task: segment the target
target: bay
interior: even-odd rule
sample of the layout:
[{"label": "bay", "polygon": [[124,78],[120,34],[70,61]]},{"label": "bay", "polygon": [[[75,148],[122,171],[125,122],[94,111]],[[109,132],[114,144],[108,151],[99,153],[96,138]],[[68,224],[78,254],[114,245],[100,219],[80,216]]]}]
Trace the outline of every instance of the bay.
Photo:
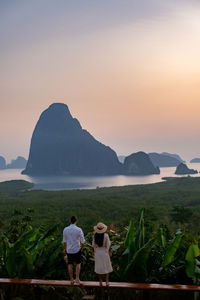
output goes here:
[{"label": "bay", "polygon": [[[143,176],[126,176],[122,175],[108,176],[36,176],[30,176],[21,174],[22,169],[10,169],[0,170],[0,182],[4,181],[13,180],[25,180],[34,183],[34,188],[32,189],[52,190],[80,189],[94,189],[100,187],[123,186],[129,185],[146,184],[150,184],[163,181],[162,177],[178,177],[174,174],[176,167],[166,167],[164,168],[160,168],[160,174],[149,175]],[[196,163],[193,164],[187,163],[188,167],[193,169],[200,170],[200,164]],[[200,174],[189,175],[195,177],[199,177]]]}]

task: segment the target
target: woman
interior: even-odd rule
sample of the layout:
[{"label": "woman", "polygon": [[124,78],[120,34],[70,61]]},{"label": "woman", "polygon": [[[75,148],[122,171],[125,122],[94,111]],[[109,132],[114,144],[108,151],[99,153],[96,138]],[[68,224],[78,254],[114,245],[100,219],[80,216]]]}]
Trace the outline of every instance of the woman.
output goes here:
[{"label": "woman", "polygon": [[106,225],[100,222],[95,226],[94,227],[94,231],[95,233],[93,237],[92,247],[94,252],[93,252],[95,260],[95,273],[97,273],[99,278],[100,286],[102,286],[102,275],[105,274],[106,276],[106,286],[110,285],[109,284],[109,273],[113,271],[110,259],[109,251],[110,247],[110,240],[108,234],[106,233],[107,227]]}]

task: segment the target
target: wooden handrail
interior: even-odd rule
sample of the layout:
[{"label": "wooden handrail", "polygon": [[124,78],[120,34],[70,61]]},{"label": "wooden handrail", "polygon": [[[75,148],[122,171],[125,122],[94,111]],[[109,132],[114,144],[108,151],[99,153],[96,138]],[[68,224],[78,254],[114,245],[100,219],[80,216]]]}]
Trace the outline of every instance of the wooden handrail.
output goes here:
[{"label": "wooden handrail", "polygon": [[[192,292],[199,291],[200,293],[200,286],[198,285],[191,285],[171,284],[167,284],[145,283],[138,283],[116,282],[110,282],[109,284],[109,288],[124,288],[128,289],[145,290],[175,290]],[[0,284],[13,284],[34,285],[44,285],[49,286],[47,285],[56,286],[72,286],[70,281],[60,280],[52,280],[30,279],[19,279],[13,278],[15,279],[5,278],[0,278]],[[89,287],[99,287],[99,282],[95,281],[83,281],[82,280],[81,285],[78,285],[74,284],[74,286]],[[105,283],[103,283],[103,287],[107,287]]]}]

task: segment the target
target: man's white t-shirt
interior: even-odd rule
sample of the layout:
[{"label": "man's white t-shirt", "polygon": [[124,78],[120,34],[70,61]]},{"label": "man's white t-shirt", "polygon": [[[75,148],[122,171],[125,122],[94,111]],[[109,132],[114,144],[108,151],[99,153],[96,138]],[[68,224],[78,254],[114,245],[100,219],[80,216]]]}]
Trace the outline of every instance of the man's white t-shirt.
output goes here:
[{"label": "man's white t-shirt", "polygon": [[84,236],[82,229],[75,225],[76,224],[72,224],[67,227],[64,228],[63,233],[63,242],[67,244],[67,253],[72,254],[79,252],[81,247],[80,246],[80,241],[83,245],[85,241]]}]

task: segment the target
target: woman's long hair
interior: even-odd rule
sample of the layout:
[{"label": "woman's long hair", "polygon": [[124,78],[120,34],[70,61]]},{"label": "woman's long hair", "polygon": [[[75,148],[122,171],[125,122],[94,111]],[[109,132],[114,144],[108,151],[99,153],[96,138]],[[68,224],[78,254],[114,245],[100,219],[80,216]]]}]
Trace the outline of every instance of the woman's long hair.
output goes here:
[{"label": "woman's long hair", "polygon": [[94,238],[95,244],[96,244],[100,247],[104,246],[103,245],[104,235],[104,233],[95,233]]}]

